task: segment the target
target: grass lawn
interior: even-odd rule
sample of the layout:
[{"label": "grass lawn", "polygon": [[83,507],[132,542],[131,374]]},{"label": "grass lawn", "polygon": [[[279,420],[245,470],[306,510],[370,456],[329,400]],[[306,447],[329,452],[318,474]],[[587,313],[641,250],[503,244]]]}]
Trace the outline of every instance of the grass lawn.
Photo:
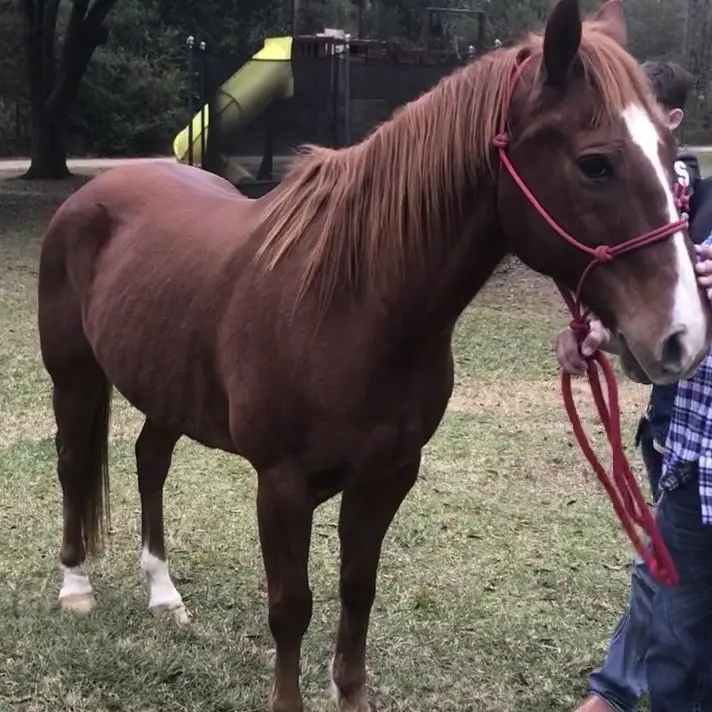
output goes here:
[{"label": "grass lawn", "polygon": [[[601,660],[606,641],[626,603],[629,550],[605,495],[576,446],[560,399],[552,342],[567,318],[552,285],[514,263],[505,267],[461,318],[456,339],[457,387],[444,422],[426,450],[421,479],[401,509],[386,540],[370,634],[369,684],[379,712],[554,712],[568,710],[585,695],[588,671]],[[184,440],[178,445],[166,490],[166,521],[169,550],[176,582],[195,618],[187,629],[178,630],[150,616],[138,562],[139,510],[132,448],[142,420],[117,396],[111,444],[113,534],[108,554],[90,567],[99,605],[87,619],[62,617],[56,606],[61,521],[48,379],[41,366],[35,322],[38,239],[58,196],[41,187],[8,182],[0,190],[0,661],[0,710],[30,712],[250,711],[263,709],[271,677],[272,643],[266,620],[266,595],[254,513],[255,478],[244,462]],[[311,562],[315,614],[303,650],[303,686],[307,711],[330,711],[327,682],[337,616],[337,499],[318,510]],[[622,407],[628,443],[647,394],[645,388],[622,383]],[[586,419],[603,455],[603,442],[586,406]],[[579,383],[580,402],[588,403],[588,390]]]}]

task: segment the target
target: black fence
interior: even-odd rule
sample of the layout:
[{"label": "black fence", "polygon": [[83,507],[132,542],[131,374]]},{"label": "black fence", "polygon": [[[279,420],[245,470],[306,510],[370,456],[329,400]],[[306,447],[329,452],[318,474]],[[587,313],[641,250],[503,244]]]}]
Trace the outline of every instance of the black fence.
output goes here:
[{"label": "black fence", "polygon": [[[299,146],[308,143],[339,147],[357,142],[392,115],[397,108],[430,89],[443,77],[479,54],[472,45],[454,53],[431,52],[384,43],[311,37],[294,39],[291,61],[254,60],[249,56],[231,58],[217,57],[203,51],[198,54],[196,85],[203,89],[196,111],[205,104],[209,108],[203,123],[208,126],[205,142],[198,141],[196,131],[202,132],[202,126],[193,125],[194,161],[204,168],[227,178],[249,194],[262,194],[278,182],[290,157]],[[268,86],[261,91],[242,89],[234,76],[242,67],[249,67],[252,77],[259,76]],[[259,111],[247,105],[250,101],[260,103]],[[236,85],[231,88],[224,85],[229,79]]]},{"label": "black fence", "polygon": [[[207,64],[207,102],[209,109],[209,141],[217,144],[221,153],[237,156],[253,156],[267,141],[275,154],[291,153],[295,146],[309,142],[338,147],[344,142],[344,129],[339,104],[344,99],[340,81],[340,65],[328,57],[309,58],[297,57],[289,61],[248,59],[232,63],[209,60]],[[289,97],[279,97],[271,101],[247,122],[231,126],[228,122],[212,119],[221,115],[221,110],[229,100],[221,91],[224,81],[248,62],[260,66],[257,72],[267,78],[291,73],[292,90]],[[276,87],[272,93],[280,95],[280,88]],[[217,72],[218,64],[222,70]]]},{"label": "black fence", "polygon": [[348,64],[349,68],[348,131],[350,142],[359,141],[381,123],[389,119],[396,109],[431,89],[445,76],[476,56],[475,52],[456,54],[407,53],[394,57],[385,52],[360,54],[356,52],[350,55]]}]

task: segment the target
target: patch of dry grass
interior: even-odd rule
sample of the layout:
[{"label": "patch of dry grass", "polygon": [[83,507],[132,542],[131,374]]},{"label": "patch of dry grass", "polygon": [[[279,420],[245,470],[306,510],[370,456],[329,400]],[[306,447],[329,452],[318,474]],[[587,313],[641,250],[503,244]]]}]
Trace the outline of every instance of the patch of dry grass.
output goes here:
[{"label": "patch of dry grass", "polygon": [[[426,450],[421,480],[405,503],[387,537],[370,637],[369,682],[379,712],[556,712],[570,709],[585,693],[587,672],[600,660],[607,637],[625,603],[629,549],[616,524],[608,501],[576,449],[560,400],[551,340],[566,318],[554,304],[550,284],[513,265],[464,316],[457,331],[457,389],[440,430]],[[178,445],[166,492],[166,524],[174,574],[195,620],[186,630],[176,630],[150,617],[137,560],[139,517],[132,444],[141,419],[117,397],[111,451],[114,532],[108,555],[91,566],[100,606],[85,620],[62,617],[56,609],[58,546],[62,520],[54,464],[48,380],[40,364],[35,325],[35,291],[37,244],[44,213],[30,220],[22,210],[16,219],[0,222],[0,372],[0,529],[3,533],[0,572],[0,709],[27,712],[249,711],[262,709],[270,678],[271,645],[254,509],[255,480],[245,463],[186,441]],[[303,681],[308,711],[330,710],[325,686],[337,615],[337,500],[318,511],[310,565],[316,607],[304,650]],[[646,390],[627,384],[623,390],[625,428],[631,434]],[[513,289],[530,295],[514,308]],[[599,429],[591,427],[598,446],[603,447]]]}]

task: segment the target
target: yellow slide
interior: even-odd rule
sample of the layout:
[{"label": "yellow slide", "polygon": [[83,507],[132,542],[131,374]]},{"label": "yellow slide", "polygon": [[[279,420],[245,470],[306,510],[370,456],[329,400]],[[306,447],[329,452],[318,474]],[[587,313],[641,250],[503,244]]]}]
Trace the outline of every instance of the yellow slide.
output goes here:
[{"label": "yellow slide", "polygon": [[[214,106],[213,120],[221,121],[220,130],[226,133],[235,131],[252,120],[272,102],[278,99],[292,97],[294,90],[294,82],[291,65],[292,45],[292,37],[275,37],[265,39],[263,48],[258,52],[220,87]],[[189,131],[187,126],[174,138],[173,150],[178,162],[188,162]],[[201,114],[199,110],[193,119],[193,161],[198,165],[201,160]],[[231,178],[237,178],[236,173],[243,173],[243,177],[249,177],[249,173],[233,164],[230,168]],[[208,131],[208,109],[205,105],[202,110],[205,114],[205,127]]]}]

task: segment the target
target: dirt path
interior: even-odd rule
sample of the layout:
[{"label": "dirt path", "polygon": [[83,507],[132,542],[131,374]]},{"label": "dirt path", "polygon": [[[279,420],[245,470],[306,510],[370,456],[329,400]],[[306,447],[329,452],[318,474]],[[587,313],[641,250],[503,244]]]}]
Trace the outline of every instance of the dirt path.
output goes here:
[{"label": "dirt path", "polygon": [[[141,163],[154,162],[176,162],[173,157],[126,158],[125,158],[75,158],[67,160],[70,171],[89,169],[87,170],[110,168],[116,166]],[[29,167],[29,158],[21,159],[0,159],[0,171],[14,172],[17,171],[26,171]]]}]

